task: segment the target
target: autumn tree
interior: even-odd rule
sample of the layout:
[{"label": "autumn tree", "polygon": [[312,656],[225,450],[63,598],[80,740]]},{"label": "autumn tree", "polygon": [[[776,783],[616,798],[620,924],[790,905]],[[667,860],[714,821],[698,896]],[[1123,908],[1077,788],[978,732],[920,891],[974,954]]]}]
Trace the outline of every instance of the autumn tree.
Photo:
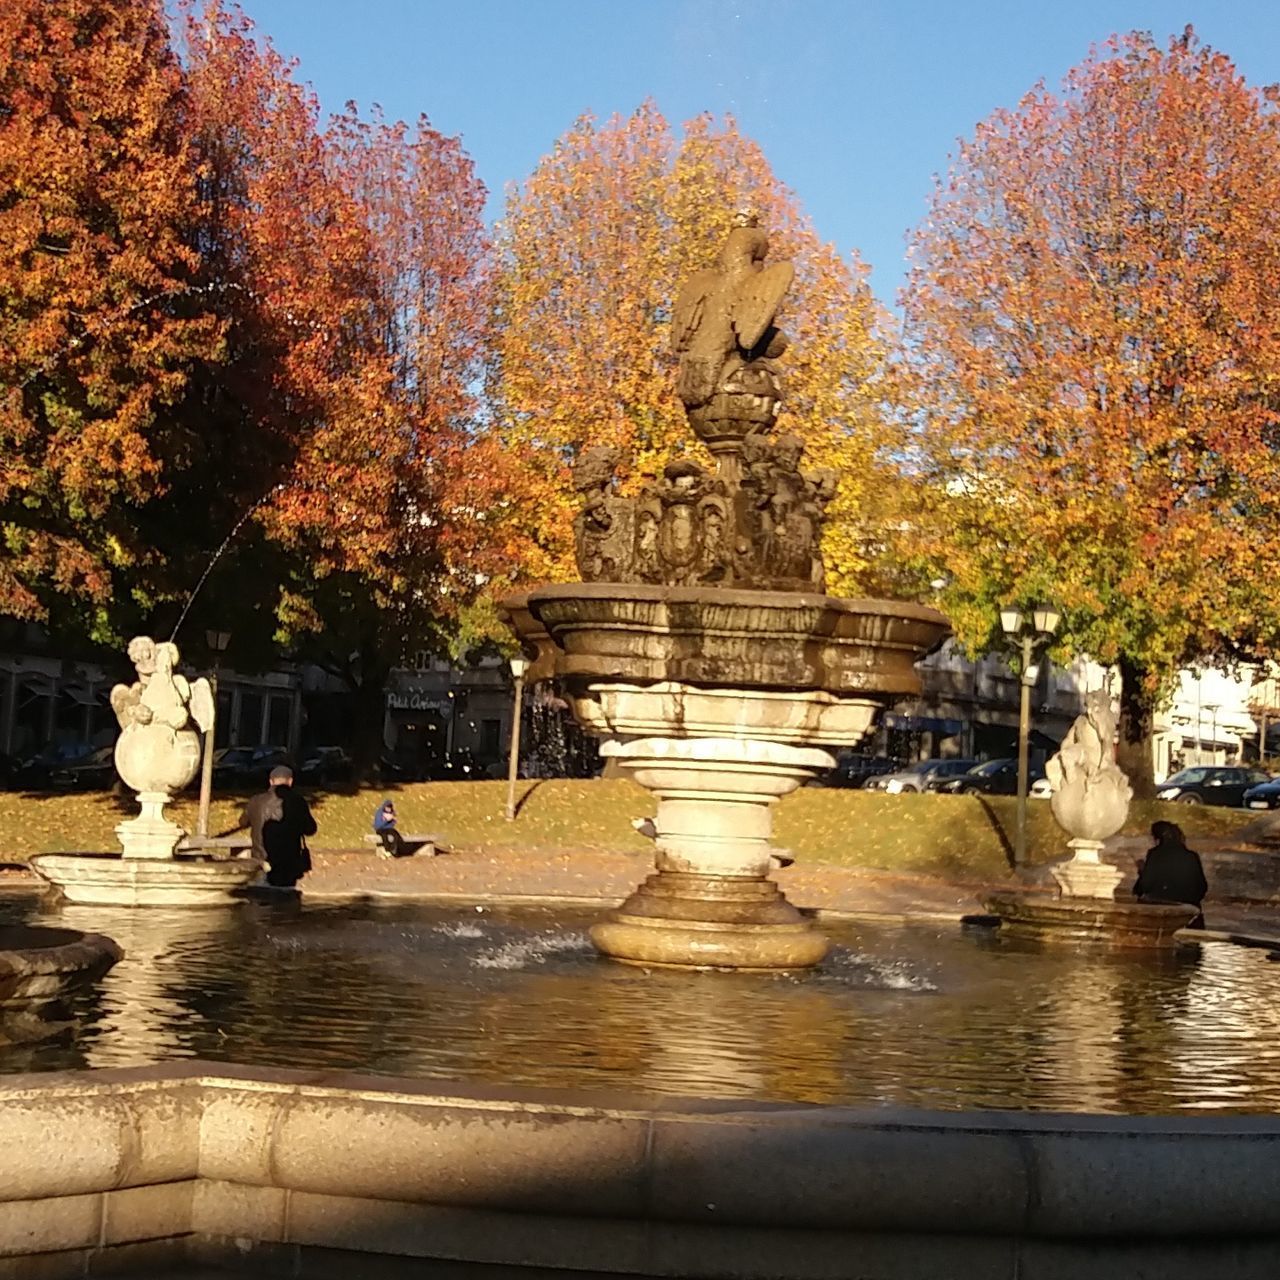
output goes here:
[{"label": "autumn tree", "polygon": [[772,257],[794,259],[798,274],[781,321],[792,342],[785,361],[787,395],[777,429],[805,436],[810,466],[836,466],[844,475],[825,549],[830,583],[835,590],[854,588],[867,573],[872,540],[868,525],[884,428],[877,407],[877,379],[884,353],[880,322],[861,264],[820,240],[792,194],[775,178],[759,146],[740,134],[733,120],[694,119],[678,135],[650,102],[630,116],[600,124],[585,116],[560,140],[523,187],[512,192],[498,233],[497,322],[491,395],[496,436],[521,469],[521,492],[496,514],[514,559],[506,580],[526,583],[572,577],[571,527],[575,499],[567,470],[582,447],[614,444],[632,455],[630,485],[687,449],[699,452],[677,397],[669,333],[674,295],[692,272],[713,265],[738,207],[753,205],[769,233]]},{"label": "autumn tree", "polygon": [[1280,608],[1270,569],[1280,545],[1277,409],[1280,401],[1280,138],[1271,94],[1248,86],[1227,57],[1199,44],[1189,30],[1163,48],[1141,33],[1114,39],[1069,74],[1059,93],[1038,86],[1013,110],[996,112],[962,147],[915,240],[904,308],[919,425],[918,456],[927,517],[913,533],[922,569],[950,578],[944,602],[964,639],[977,648],[991,641],[1000,604],[1051,599],[1066,609],[1069,647],[1119,665],[1122,677],[1122,760],[1141,781],[1151,782],[1151,716],[1182,665],[1241,657],[1274,641]]},{"label": "autumn tree", "polygon": [[196,289],[199,258],[188,236],[197,210],[183,84],[158,0],[11,0],[0,8],[0,613],[39,620],[70,610],[83,631],[103,637],[111,632],[109,614],[119,598],[129,599],[134,565],[163,558],[162,549],[139,528],[138,515],[164,491],[172,450],[173,408],[188,388],[193,366],[218,358],[223,326]]}]

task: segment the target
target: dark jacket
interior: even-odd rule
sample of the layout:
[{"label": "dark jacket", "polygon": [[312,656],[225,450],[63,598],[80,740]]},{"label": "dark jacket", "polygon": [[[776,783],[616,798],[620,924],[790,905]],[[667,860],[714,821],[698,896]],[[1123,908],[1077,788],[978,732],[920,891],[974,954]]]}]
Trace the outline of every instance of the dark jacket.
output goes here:
[{"label": "dark jacket", "polygon": [[1134,896],[1148,900],[1189,904],[1199,907],[1207,892],[1207,883],[1199,855],[1188,847],[1182,839],[1165,833],[1148,852],[1134,887]]},{"label": "dark jacket", "polygon": [[269,868],[269,883],[291,885],[310,869],[309,858],[304,851],[304,838],[316,833],[317,825],[304,798],[290,786],[278,786],[272,789],[280,804],[280,817],[268,817],[263,825],[262,836]]}]

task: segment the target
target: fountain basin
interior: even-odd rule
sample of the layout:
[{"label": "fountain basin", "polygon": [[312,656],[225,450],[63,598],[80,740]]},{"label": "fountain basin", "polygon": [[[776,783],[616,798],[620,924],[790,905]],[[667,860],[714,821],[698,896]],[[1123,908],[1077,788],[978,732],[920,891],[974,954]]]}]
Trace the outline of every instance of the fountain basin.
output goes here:
[{"label": "fountain basin", "polygon": [[18,925],[0,927],[0,1043],[40,1039],[62,1029],[67,1023],[56,1016],[64,998],[101,977],[124,956],[120,947],[107,936],[64,928]]},{"label": "fountain basin", "polygon": [[1001,934],[1057,943],[1096,946],[1117,949],[1170,949],[1179,943],[1177,935],[1200,913],[1196,907],[1180,904],[1156,904],[1126,900],[1013,893],[989,897],[985,908],[1001,919]]},{"label": "fountain basin", "polygon": [[934,609],[903,602],[841,599],[813,594],[639,584],[580,583],[540,588],[527,596],[527,609],[559,649],[555,673],[573,679],[607,678],[633,683],[672,681],[711,687],[745,687],[873,695],[879,703],[920,692],[914,662],[937,646],[950,630],[945,617]]},{"label": "fountain basin", "polygon": [[96,905],[173,907],[222,907],[237,900],[236,895],[260,875],[263,863],[253,858],[216,859],[207,856],[131,858],[112,853],[44,854],[31,859],[31,869],[59,890],[68,903]]}]

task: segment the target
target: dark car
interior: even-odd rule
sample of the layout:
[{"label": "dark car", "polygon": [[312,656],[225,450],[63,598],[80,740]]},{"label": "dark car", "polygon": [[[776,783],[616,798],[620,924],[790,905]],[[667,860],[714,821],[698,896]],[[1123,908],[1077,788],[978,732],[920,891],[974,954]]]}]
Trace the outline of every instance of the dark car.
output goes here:
[{"label": "dark car", "polygon": [[903,768],[903,761],[897,758],[873,756],[854,752],[845,752],[838,756],[836,766],[826,774],[814,779],[813,785],[840,788],[862,788],[873,779]]},{"label": "dark car", "polygon": [[51,788],[54,773],[87,758],[97,750],[94,744],[87,742],[50,744],[23,762],[14,774],[12,784],[16,789],[39,790]]},{"label": "dark car", "polygon": [[230,748],[214,759],[214,784],[220,787],[241,788],[252,788],[265,787],[271,770],[279,765],[290,764],[288,750],[282,747],[261,746]]},{"label": "dark car", "polygon": [[1189,804],[1207,804],[1232,807],[1242,805],[1247,790],[1270,781],[1269,775],[1262,770],[1236,766],[1193,766],[1179,771],[1161,783],[1156,792],[1156,799]]},{"label": "dark car", "polygon": [[[979,794],[1012,795],[1017,793],[1018,764],[1016,759],[1002,758],[985,762],[974,767],[959,777],[944,780],[934,789],[949,794]],[[1028,774],[1029,785],[1044,775],[1042,770],[1031,765]]]},{"label": "dark car", "polygon": [[353,761],[349,754],[340,746],[322,746],[305,753],[298,771],[299,780],[306,785],[318,785],[349,781],[353,771]]},{"label": "dark car", "polygon": [[882,790],[891,793],[921,792],[930,789],[929,783],[965,773],[975,762],[971,759],[947,759],[935,758],[917,762],[897,771],[870,779],[865,785],[866,790]]},{"label": "dark car", "polygon": [[78,760],[52,771],[50,775],[50,784],[55,788],[73,790],[106,789],[114,786],[117,776],[114,761],[114,746],[106,746],[98,749]]},{"label": "dark car", "polygon": [[1244,792],[1243,801],[1244,807],[1252,809],[1274,809],[1280,806],[1280,779],[1272,778],[1267,781],[1251,786]]}]

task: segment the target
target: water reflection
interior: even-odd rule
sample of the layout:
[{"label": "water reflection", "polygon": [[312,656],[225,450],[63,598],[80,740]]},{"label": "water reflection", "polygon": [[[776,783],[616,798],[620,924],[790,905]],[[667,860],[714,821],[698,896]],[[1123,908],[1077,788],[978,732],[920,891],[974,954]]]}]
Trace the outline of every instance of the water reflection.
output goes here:
[{"label": "water reflection", "polygon": [[[0,1071],[115,1066],[186,1057],[308,1068],[355,1069],[440,1079],[764,1099],[1109,1112],[1203,1110],[1271,1111],[1280,1108],[1280,972],[1259,952],[1212,944],[1166,958],[1069,954],[960,929],[842,927],[831,959],[813,974],[798,977],[645,971],[598,960],[586,940],[590,914],[531,910],[466,912],[424,907],[320,907],[257,903],[224,911],[142,911],[65,907],[39,918],[117,937],[127,956],[78,1007],[83,1020],[77,1038],[0,1051]],[[6,905],[0,911],[33,917],[38,907]]]}]

